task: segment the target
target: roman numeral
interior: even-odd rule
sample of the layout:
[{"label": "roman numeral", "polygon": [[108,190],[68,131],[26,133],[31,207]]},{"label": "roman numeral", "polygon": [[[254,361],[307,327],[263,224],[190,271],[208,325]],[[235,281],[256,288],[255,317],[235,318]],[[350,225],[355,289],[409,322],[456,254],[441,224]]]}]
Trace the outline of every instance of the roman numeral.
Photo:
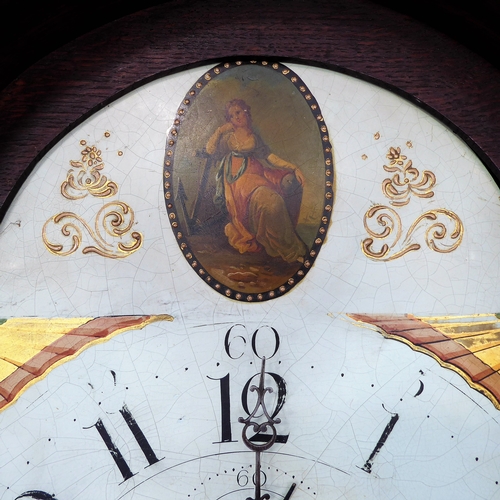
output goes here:
[{"label": "roman numeral", "polygon": [[[114,443],[109,433],[100,417],[93,426],[87,428],[95,427],[108,449],[124,480],[125,481],[134,476],[129,466],[118,447]],[[131,432],[141,449],[149,464],[152,465],[159,461],[156,455],[144,434],[130,411],[125,404],[120,410],[120,412]]]},{"label": "roman numeral", "polygon": [[399,419],[399,415],[396,413],[392,415],[392,416],[389,422],[386,426],[380,438],[365,464],[363,465],[362,470],[368,473],[371,473],[371,469],[373,464],[373,460],[374,460],[376,456],[382,448],[393,429],[395,425]]}]

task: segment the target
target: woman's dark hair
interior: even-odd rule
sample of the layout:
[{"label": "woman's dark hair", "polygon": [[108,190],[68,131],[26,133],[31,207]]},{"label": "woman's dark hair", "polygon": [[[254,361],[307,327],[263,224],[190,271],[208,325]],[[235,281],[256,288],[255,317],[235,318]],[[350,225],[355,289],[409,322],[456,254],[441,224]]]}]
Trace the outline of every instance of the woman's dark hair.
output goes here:
[{"label": "woman's dark hair", "polygon": [[225,118],[227,122],[231,121],[229,113],[230,108],[237,106],[241,108],[245,113],[247,116],[250,125],[252,121],[252,119],[250,111],[251,109],[245,101],[241,99],[233,99],[227,103],[225,107]]}]

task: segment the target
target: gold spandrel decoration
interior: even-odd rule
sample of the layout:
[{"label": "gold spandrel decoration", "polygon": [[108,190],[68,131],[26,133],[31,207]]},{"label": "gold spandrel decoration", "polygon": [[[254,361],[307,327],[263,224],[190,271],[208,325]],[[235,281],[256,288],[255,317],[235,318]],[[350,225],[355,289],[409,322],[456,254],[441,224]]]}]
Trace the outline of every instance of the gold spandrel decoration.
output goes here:
[{"label": "gold spandrel decoration", "polygon": [[419,170],[413,166],[412,160],[408,160],[407,156],[402,154],[400,147],[390,147],[389,151],[386,156],[390,161],[389,165],[383,165],[384,170],[395,174],[390,178],[385,179],[382,184],[382,191],[385,196],[391,200],[390,203],[394,206],[403,206],[408,204],[412,195],[422,198],[430,198],[434,196],[433,189],[436,183],[436,177],[431,171],[425,170],[420,174]]},{"label": "gold spandrel decoration", "polygon": [[[407,253],[421,249],[421,245],[414,240],[418,237],[417,230],[425,228],[424,238],[428,248],[439,253],[448,253],[453,251],[461,244],[464,233],[464,226],[457,214],[445,208],[440,208],[429,210],[416,218],[407,230],[403,239],[403,224],[400,216],[396,210],[408,205],[413,195],[419,198],[429,199],[435,196],[433,189],[436,183],[436,176],[432,172],[425,170],[421,174],[413,165],[406,155],[402,154],[400,147],[390,147],[385,157],[390,160],[389,165],[382,165],[385,171],[394,173],[393,178],[382,181],[382,191],[390,200],[391,206],[377,204],[368,209],[364,216],[363,224],[368,235],[361,243],[362,252],[369,258],[380,261],[391,261],[403,256]],[[413,147],[412,143],[408,140],[407,147]]]},{"label": "gold spandrel decoration", "polygon": [[414,350],[431,356],[442,366],[458,373],[473,388],[489,398],[495,407],[500,410],[500,323],[498,314],[475,314],[467,316],[418,317],[411,314],[400,315],[388,314],[356,314],[348,314],[348,316],[358,321],[373,325],[385,337],[403,342]]},{"label": "gold spandrel decoration", "polygon": [[[42,239],[47,249],[55,255],[66,256],[75,252],[81,245],[83,238],[83,230],[92,239],[95,244],[86,246],[81,250],[83,254],[93,253],[110,258],[124,258],[135,252],[142,246],[143,238],[141,233],[131,230],[135,222],[134,212],[127,204],[118,201],[108,203],[101,208],[94,219],[94,230],[83,218],[72,212],[63,212],[54,216],[45,223],[42,232]],[[55,232],[55,226],[61,225],[60,232],[67,243],[54,242]],[[124,243],[123,239],[126,236],[130,236]]]},{"label": "gold spandrel decoration", "polygon": [[[91,223],[78,214],[68,210],[53,216],[46,221],[42,229],[42,239],[45,246],[51,253],[60,256],[69,256],[79,249],[85,239],[90,243],[83,247],[82,254],[94,253],[107,258],[118,259],[127,257],[141,248],[143,241],[143,236],[139,231],[131,231],[136,222],[134,212],[130,206],[124,202],[119,200],[110,202],[100,208]],[[100,173],[104,166],[101,151],[95,145],[89,146],[83,138],[79,143],[83,148],[80,161],[70,161],[71,166],[78,170],[70,169],[65,180],[61,185],[61,194],[67,199],[73,201],[85,198],[89,193],[92,197],[103,198],[108,198],[117,194],[119,186]],[[106,132],[104,137],[110,137],[110,133]]]},{"label": "gold spandrel decoration", "polygon": [[500,323],[496,315],[478,315],[478,317],[452,318],[424,318],[435,329],[439,331],[462,346],[495,371],[500,371]]},{"label": "gold spandrel decoration", "polygon": [[105,198],[110,197],[117,194],[118,188],[117,184],[109,180],[103,175],[100,172],[105,166],[101,156],[101,151],[95,146],[87,146],[81,152],[81,161],[70,160],[70,165],[78,170],[69,169],[66,179],[61,185],[61,194],[66,198],[72,200],[82,199],[89,194],[94,197]]},{"label": "gold spandrel decoration", "polygon": [[0,319],[0,412],[13,404],[26,389],[40,380],[56,367],[73,359],[86,349],[94,345],[102,343],[123,332],[131,330],[139,330],[152,323],[163,321],[174,321],[173,317],[167,314],[153,315],[65,318],[39,318],[35,317]]},{"label": "gold spandrel decoration", "polygon": [[[427,222],[431,222],[425,231],[425,242],[430,249],[439,253],[449,253],[456,249],[462,241],[464,230],[462,222],[454,212],[446,209],[437,209],[426,212],[418,217],[409,228],[403,240],[401,238],[403,232],[401,219],[396,211],[391,207],[380,205],[375,205],[368,210],[364,217],[364,226],[370,237],[363,240],[362,245],[363,254],[372,259],[382,261],[390,261],[398,258],[410,252],[421,249],[421,244],[411,242],[417,229]],[[399,250],[392,251],[400,241]],[[376,249],[375,240],[379,242],[379,250]]]}]

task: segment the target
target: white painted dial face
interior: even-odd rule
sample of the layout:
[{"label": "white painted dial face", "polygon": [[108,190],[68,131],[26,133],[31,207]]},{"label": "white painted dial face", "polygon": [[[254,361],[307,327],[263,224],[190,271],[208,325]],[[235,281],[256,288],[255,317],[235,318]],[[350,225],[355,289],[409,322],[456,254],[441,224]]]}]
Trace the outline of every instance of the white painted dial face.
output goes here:
[{"label": "white painted dial face", "polygon": [[[466,143],[430,115],[388,91],[340,73],[294,64],[249,63],[240,81],[231,80],[231,68],[198,67],[151,82],[110,104],[71,131],[39,163],[14,201],[0,227],[0,500],[247,500],[268,494],[271,500],[500,500],[500,205],[498,187]],[[286,168],[289,185],[303,185],[294,219],[277,189],[272,190],[297,254],[287,261],[262,245],[250,256],[231,246],[241,230],[236,216],[226,219],[212,205],[217,177],[225,182],[225,209],[235,208],[226,197],[231,185],[242,178],[247,168],[272,176],[271,167]],[[254,446],[272,445],[260,454],[261,472],[256,474],[257,453],[243,441],[244,422],[256,406],[262,359],[265,358],[264,386],[272,388],[254,416],[269,427],[256,431]],[[274,76],[279,84],[258,86],[250,65],[259,64],[259,75],[279,70]],[[224,104],[231,112],[253,111],[239,124],[224,117]],[[252,204],[254,221],[243,228],[250,231],[266,203]],[[281,88],[289,88],[295,108],[282,104]],[[190,151],[190,136],[176,145],[178,133],[196,134],[196,146]],[[234,148],[221,158],[214,156],[221,145]],[[218,88],[213,94],[196,94],[200,88]],[[200,216],[210,228],[200,237]],[[300,113],[308,106],[307,119],[299,127]],[[311,119],[316,127],[310,137],[305,132]],[[309,154],[308,141],[315,140],[315,154]],[[204,190],[205,213],[197,194]],[[181,164],[182,189],[176,175]]]},{"label": "white painted dial face", "polygon": [[267,356],[265,384],[275,390],[264,398],[267,410],[282,420],[275,425],[279,438],[270,449],[262,453],[262,494],[267,493],[274,499],[284,498],[293,483],[297,484],[292,499],[337,498],[432,498],[497,498],[500,472],[497,458],[500,444],[498,410],[454,372],[440,368],[435,361],[357,325],[344,316],[317,315],[315,319],[292,319],[272,308],[263,321],[228,322],[226,317],[213,311],[208,325],[201,314],[182,325],[168,322],[150,325],[141,331],[128,332],[81,354],[78,358],[51,373],[2,414],[1,427],[3,450],[0,464],[5,487],[1,499],[12,499],[27,491],[44,491],[60,499],[96,498],[131,499],[169,498],[178,499],[254,498],[255,453],[246,447],[241,436],[243,425],[237,418],[248,416],[257,401],[246,383],[258,384],[262,356]]}]

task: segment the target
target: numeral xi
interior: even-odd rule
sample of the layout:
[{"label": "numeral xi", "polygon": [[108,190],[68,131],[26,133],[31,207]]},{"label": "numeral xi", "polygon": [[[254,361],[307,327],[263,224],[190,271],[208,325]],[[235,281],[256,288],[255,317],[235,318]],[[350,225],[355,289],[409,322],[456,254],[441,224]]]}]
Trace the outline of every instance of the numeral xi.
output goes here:
[{"label": "numeral xi", "polygon": [[[90,427],[95,427],[106,445],[112,457],[120,471],[124,480],[128,480],[134,475],[119,449],[113,442],[109,433],[100,418],[99,418],[95,424]],[[160,460],[157,457],[139,426],[126,405],[124,405],[120,411],[121,414],[145,456],[149,464],[152,465]]]}]

